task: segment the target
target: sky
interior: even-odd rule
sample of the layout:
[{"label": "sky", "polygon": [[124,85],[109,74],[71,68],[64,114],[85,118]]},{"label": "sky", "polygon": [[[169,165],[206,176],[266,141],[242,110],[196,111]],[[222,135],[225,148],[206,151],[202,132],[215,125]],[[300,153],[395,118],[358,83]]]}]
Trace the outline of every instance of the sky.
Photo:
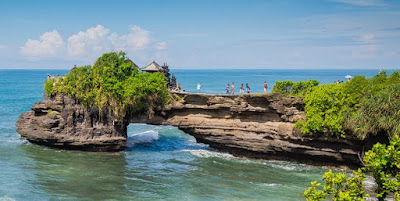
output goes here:
[{"label": "sky", "polygon": [[140,1],[128,0],[113,1],[97,0],[90,1],[66,0],[50,1],[40,0],[30,1],[12,0],[0,2],[0,69],[70,69],[74,64],[78,66],[93,64],[98,57],[107,52],[124,50],[130,59],[140,66],[144,66],[155,60],[160,64],[167,62],[172,69],[381,69],[400,69],[400,0],[190,0],[144,0]]}]

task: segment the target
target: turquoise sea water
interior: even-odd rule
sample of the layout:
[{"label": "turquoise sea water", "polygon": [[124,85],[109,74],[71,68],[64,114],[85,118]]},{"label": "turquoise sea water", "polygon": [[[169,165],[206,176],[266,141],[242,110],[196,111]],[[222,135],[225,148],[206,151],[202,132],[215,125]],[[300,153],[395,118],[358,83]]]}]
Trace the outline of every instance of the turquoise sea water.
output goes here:
[{"label": "turquoise sea water", "polygon": [[[90,153],[78,151],[68,151],[52,149],[31,144],[19,137],[15,130],[15,123],[21,113],[28,111],[34,102],[42,100],[43,94],[43,85],[47,73],[56,74],[65,74],[67,70],[0,70],[0,200],[301,200],[301,193],[309,184],[311,180],[319,179],[326,169],[288,162],[255,160],[238,158],[210,149],[207,145],[196,143],[195,139],[174,127],[153,126],[140,124],[130,125],[128,129],[128,146],[124,151],[117,153]],[[324,83],[334,82],[339,79],[344,80],[345,75],[361,74],[371,76],[376,74],[377,70],[211,70],[172,70],[183,88],[191,92],[197,92],[196,87],[197,82],[202,85],[200,93],[223,93],[227,83],[235,82],[237,90],[240,82],[250,83],[253,92],[262,92],[262,84],[265,80],[271,85],[274,81],[287,79],[294,80],[316,79]]]}]

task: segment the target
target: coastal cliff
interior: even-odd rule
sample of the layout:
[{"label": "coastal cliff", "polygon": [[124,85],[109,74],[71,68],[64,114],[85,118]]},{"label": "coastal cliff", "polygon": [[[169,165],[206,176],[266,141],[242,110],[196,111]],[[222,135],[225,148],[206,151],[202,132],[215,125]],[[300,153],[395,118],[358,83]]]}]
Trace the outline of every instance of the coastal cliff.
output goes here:
[{"label": "coastal cliff", "polygon": [[252,158],[283,160],[293,160],[301,162],[322,165],[346,166],[355,167],[360,165],[359,155],[368,140],[362,141],[354,139],[340,139],[323,136],[317,137],[304,137],[294,127],[294,122],[305,119],[304,105],[301,99],[297,97],[282,95],[277,93],[258,95],[243,95],[239,96],[175,93],[176,99],[162,110],[158,110],[150,117],[146,114],[131,114],[121,121],[116,121],[107,109],[101,112],[97,110],[85,108],[75,100],[63,95],[59,95],[34,104],[31,110],[21,115],[16,125],[19,134],[33,143],[66,149],[73,149],[93,151],[118,151],[125,148],[127,137],[127,124],[132,123],[144,123],[158,125],[172,125],[195,137],[198,142],[208,144],[215,149],[228,152],[234,155]]},{"label": "coastal cliff", "polygon": [[101,116],[98,110],[85,108],[75,100],[63,95],[57,95],[52,98],[45,97],[44,101],[35,103],[31,108],[31,110],[22,114],[16,124],[17,132],[32,143],[64,149],[72,149],[90,151],[118,151],[125,148],[127,137],[126,125],[114,122],[109,112],[103,111]]}]

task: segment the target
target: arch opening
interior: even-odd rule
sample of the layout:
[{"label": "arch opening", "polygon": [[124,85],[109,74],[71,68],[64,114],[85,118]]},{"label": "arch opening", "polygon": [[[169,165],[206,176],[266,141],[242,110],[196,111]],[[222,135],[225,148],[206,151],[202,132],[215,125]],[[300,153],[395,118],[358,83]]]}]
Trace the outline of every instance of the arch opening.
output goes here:
[{"label": "arch opening", "polygon": [[153,125],[142,123],[130,123],[127,127],[127,142],[125,150],[126,151],[157,152],[164,151],[175,151],[190,150],[209,149],[208,145],[202,143],[198,143],[194,137],[186,133],[178,128],[173,126]]}]

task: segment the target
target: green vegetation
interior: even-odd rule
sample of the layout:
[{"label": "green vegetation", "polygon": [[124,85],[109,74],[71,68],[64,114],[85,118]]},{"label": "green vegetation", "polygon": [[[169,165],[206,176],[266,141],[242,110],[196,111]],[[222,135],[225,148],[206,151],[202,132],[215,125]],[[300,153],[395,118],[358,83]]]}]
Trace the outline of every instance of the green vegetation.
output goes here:
[{"label": "green vegetation", "polygon": [[316,181],[311,182],[311,186],[303,194],[307,201],[321,201],[326,199],[331,200],[365,200],[369,195],[365,193],[364,181],[366,177],[365,174],[371,172],[374,179],[378,186],[376,190],[376,196],[378,200],[383,201],[390,194],[392,194],[395,200],[400,200],[400,137],[394,134],[393,138],[388,146],[378,143],[369,151],[365,154],[364,161],[365,167],[353,172],[353,176],[349,177],[344,172],[334,173],[330,170],[324,174],[323,179],[325,182],[321,190],[321,184]]},{"label": "green vegetation", "polygon": [[276,82],[272,90],[272,92],[284,93],[285,94],[296,95],[303,96],[307,93],[311,91],[313,87],[317,86],[319,83],[319,81],[315,80],[309,80],[307,81],[301,81],[297,82],[289,81],[280,81]]},{"label": "green vegetation", "polygon": [[53,79],[49,79],[51,80],[47,80],[45,83],[44,89],[46,94],[50,95],[50,96],[54,95],[55,91],[54,89],[55,81],[57,80]]},{"label": "green vegetation", "polygon": [[397,84],[390,84],[383,89],[378,93],[367,96],[361,100],[359,109],[352,114],[345,122],[344,127],[356,134],[359,138],[364,139],[368,134],[385,133],[390,133],[396,135],[400,134],[400,86],[397,81]]},{"label": "green vegetation", "polygon": [[312,132],[317,133],[338,134],[343,135],[344,133],[342,127],[344,119],[343,118],[348,110],[347,97],[343,90],[344,86],[343,84],[325,84],[320,86],[316,87],[311,91],[305,95],[304,99],[306,115],[306,122],[299,122],[295,125],[301,128],[302,134],[307,134]]},{"label": "green vegetation", "polygon": [[306,122],[296,122],[296,127],[300,128],[303,134],[325,134],[333,136],[337,136],[346,137],[346,134],[355,134],[359,139],[364,139],[370,134],[384,133],[385,134],[400,134],[400,110],[400,72],[395,72],[389,76],[384,71],[379,76],[368,78],[361,76],[357,76],[345,83],[339,83],[318,85],[318,82],[314,80],[298,82],[285,81],[277,82],[272,91],[292,95],[296,95],[304,98],[306,117]]},{"label": "green vegetation", "polygon": [[334,173],[330,170],[323,175],[323,179],[325,182],[322,189],[318,188],[322,185],[316,181],[311,182],[311,186],[307,190],[303,192],[304,197],[309,201],[321,201],[329,198],[329,200],[352,200],[358,201],[365,200],[369,195],[365,193],[363,188],[364,184],[364,181],[366,177],[364,173],[359,168],[358,171],[353,171],[354,176],[348,177],[344,172]]},{"label": "green vegetation", "polygon": [[316,181],[311,182],[311,186],[303,194],[306,199],[310,201],[333,200],[365,200],[370,196],[365,191],[364,181],[367,173],[371,173],[378,186],[375,196],[380,200],[384,200],[391,193],[395,200],[400,200],[400,87],[400,72],[395,72],[389,77],[385,71],[378,76],[368,78],[361,76],[357,76],[345,83],[339,83],[318,85],[319,83],[313,80],[302,82],[283,81],[277,82],[272,91],[290,95],[302,96],[305,104],[306,121],[297,122],[296,127],[300,128],[303,134],[326,135],[344,137],[354,135],[360,139],[364,139],[370,135],[383,134],[391,140],[389,145],[377,144],[369,151],[365,155],[363,160],[365,167],[359,169],[350,176],[342,172],[334,173],[330,170],[323,175],[324,185]]},{"label": "green vegetation", "polygon": [[87,107],[93,107],[98,108],[100,112],[104,109],[112,110],[116,118],[123,118],[127,113],[142,112],[146,112],[151,116],[155,108],[159,108],[165,106],[171,98],[167,89],[167,78],[161,73],[147,73],[139,72],[136,65],[127,59],[124,52],[112,52],[104,54],[97,60],[93,66],[84,66],[72,69],[66,76],[46,81],[45,86],[45,91],[49,96],[53,96],[58,93],[68,94],[78,100]]},{"label": "green vegetation", "polygon": [[397,135],[395,135],[388,146],[379,143],[375,144],[372,150],[368,151],[364,157],[365,171],[371,172],[375,180],[378,185],[377,192],[377,196],[379,200],[384,200],[389,193],[394,193],[394,197],[396,200],[400,200],[400,137]]}]

